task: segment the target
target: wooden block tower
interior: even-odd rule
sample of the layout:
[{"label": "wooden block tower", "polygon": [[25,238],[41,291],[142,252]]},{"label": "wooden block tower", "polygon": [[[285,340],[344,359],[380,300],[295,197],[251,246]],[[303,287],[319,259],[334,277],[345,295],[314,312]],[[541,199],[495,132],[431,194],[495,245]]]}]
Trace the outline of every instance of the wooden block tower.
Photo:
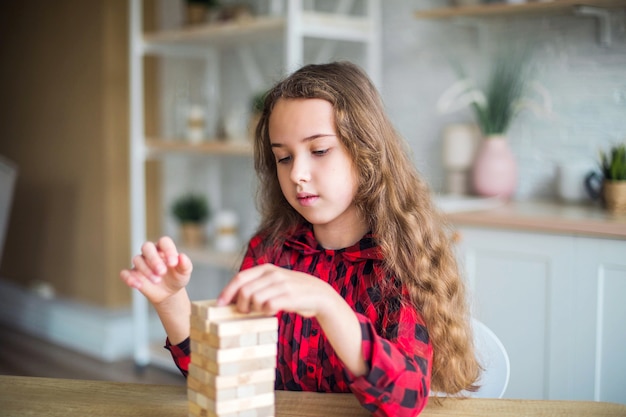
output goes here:
[{"label": "wooden block tower", "polygon": [[277,345],[277,319],[256,313],[244,314],[237,312],[234,306],[217,306],[216,300],[192,301],[191,326],[191,360],[187,382],[189,417],[274,417],[274,388]]}]

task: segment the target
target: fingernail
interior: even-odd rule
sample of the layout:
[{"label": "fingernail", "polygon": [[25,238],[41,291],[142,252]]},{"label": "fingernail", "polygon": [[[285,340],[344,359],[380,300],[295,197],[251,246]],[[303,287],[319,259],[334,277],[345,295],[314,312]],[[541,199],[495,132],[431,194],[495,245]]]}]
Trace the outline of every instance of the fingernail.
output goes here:
[{"label": "fingernail", "polygon": [[167,271],[167,267],[163,264],[159,264],[157,268],[159,274],[165,274]]},{"label": "fingernail", "polygon": [[178,257],[174,256],[170,256],[168,259],[168,264],[171,266],[175,266],[178,262]]},{"label": "fingernail", "polygon": [[161,277],[156,275],[155,274],[152,278],[152,280],[154,283],[158,283],[161,282]]}]

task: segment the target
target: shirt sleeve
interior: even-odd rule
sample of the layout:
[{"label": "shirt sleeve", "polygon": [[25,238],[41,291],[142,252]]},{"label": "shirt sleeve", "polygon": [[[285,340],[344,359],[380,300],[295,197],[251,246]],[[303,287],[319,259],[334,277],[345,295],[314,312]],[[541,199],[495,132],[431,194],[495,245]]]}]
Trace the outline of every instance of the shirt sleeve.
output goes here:
[{"label": "shirt sleeve", "polygon": [[[375,416],[416,416],[427,404],[430,386],[432,355],[432,346],[429,341],[428,334],[422,319],[411,305],[399,306],[397,313],[385,313],[379,323],[385,323],[379,333],[369,317],[356,313],[361,326],[362,336],[362,351],[369,368],[368,374],[356,378],[345,369],[351,390],[363,406]],[[384,338],[380,333],[384,333]]]},{"label": "shirt sleeve", "polygon": [[181,372],[186,379],[187,379],[190,360],[190,338],[188,338],[176,345],[171,344],[168,338],[166,340],[165,349],[169,350],[172,356],[173,361],[177,367]]}]

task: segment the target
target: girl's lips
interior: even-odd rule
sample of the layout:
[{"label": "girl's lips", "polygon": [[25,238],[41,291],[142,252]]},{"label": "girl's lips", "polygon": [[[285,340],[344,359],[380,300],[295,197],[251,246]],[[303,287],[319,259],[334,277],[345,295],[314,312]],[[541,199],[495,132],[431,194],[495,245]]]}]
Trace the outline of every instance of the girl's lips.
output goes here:
[{"label": "girl's lips", "polygon": [[298,193],[297,195],[297,199],[299,203],[303,206],[310,206],[314,204],[314,203],[318,198],[318,196],[312,194],[302,193]]}]

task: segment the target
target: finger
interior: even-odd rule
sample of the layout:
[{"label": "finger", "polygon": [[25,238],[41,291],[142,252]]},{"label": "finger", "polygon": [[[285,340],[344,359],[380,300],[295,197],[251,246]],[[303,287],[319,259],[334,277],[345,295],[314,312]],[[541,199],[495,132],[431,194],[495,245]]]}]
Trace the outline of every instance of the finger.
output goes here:
[{"label": "finger", "polygon": [[140,289],[142,288],[145,280],[144,276],[136,271],[126,270],[122,270],[120,273],[120,277],[125,284],[131,288]]},{"label": "finger", "polygon": [[[271,273],[266,272],[257,278],[242,285],[235,296],[235,302],[237,309],[241,312],[246,313],[252,311],[260,311],[267,298],[262,296],[263,290],[273,285],[271,277]],[[269,295],[272,293],[267,291],[264,293]]]},{"label": "finger", "polygon": [[226,305],[233,302],[241,286],[261,276],[267,269],[267,264],[256,266],[238,273],[232,279],[224,288],[218,297],[217,301],[218,305]]},{"label": "finger", "polygon": [[187,276],[191,275],[193,268],[192,262],[189,257],[185,254],[179,254],[177,257],[175,269],[176,273]]},{"label": "finger", "polygon": [[166,262],[167,266],[173,268],[177,266],[179,261],[179,256],[177,248],[173,240],[169,236],[164,236],[159,239],[157,243],[158,250],[162,252],[164,261]]},{"label": "finger", "polygon": [[163,275],[167,272],[167,268],[160,255],[155,244],[151,242],[145,242],[142,246],[141,250],[143,258],[145,259],[146,263],[150,268],[153,272],[153,274],[158,276]]},{"label": "finger", "polygon": [[156,274],[150,267],[146,262],[146,258],[142,255],[137,255],[133,257],[132,262],[134,266],[133,270],[143,275],[155,283],[160,282],[161,278],[160,275]]}]

